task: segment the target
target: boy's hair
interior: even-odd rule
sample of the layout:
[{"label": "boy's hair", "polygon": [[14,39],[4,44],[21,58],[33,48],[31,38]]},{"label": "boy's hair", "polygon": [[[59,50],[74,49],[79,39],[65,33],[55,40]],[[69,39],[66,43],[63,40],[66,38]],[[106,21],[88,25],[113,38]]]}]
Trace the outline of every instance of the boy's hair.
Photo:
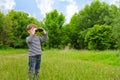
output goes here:
[{"label": "boy's hair", "polygon": [[30,30],[32,28],[36,28],[38,27],[34,24],[28,24],[27,26],[27,30]]}]

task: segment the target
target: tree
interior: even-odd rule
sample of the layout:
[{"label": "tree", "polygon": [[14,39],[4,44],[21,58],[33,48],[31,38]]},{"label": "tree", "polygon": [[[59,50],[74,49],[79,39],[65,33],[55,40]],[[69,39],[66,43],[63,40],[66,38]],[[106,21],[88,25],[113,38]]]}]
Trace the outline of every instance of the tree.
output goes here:
[{"label": "tree", "polygon": [[16,48],[23,48],[27,46],[26,41],[25,40],[28,35],[27,31],[26,30],[27,25],[31,23],[33,23],[39,26],[40,26],[40,24],[38,20],[32,17],[29,17],[29,14],[21,11],[16,11],[12,10],[6,15],[12,22],[12,29],[13,37],[12,35],[11,45],[9,46]]},{"label": "tree", "polygon": [[109,49],[111,45],[112,39],[112,33],[111,35],[112,31],[112,27],[107,25],[100,25],[102,26],[98,25],[96,25],[93,27],[88,29],[88,31],[85,37],[85,40],[88,44],[88,49],[96,49],[100,50]]},{"label": "tree", "polygon": [[71,40],[74,40],[70,42],[72,43],[71,44],[75,47],[73,48],[82,49],[86,48],[86,44],[87,45],[85,41],[84,43],[85,36],[87,32],[88,27],[89,28],[93,28],[92,27],[97,24],[100,25],[105,25],[103,24],[110,25],[111,27],[113,20],[113,18],[116,16],[113,14],[116,14],[117,8],[117,7],[113,5],[111,6],[104,2],[100,2],[99,0],[93,0],[95,1],[90,4],[91,5],[86,5],[84,9],[80,10],[78,14],[77,12],[71,19],[69,28],[70,26],[73,30],[71,31],[74,31],[70,34],[72,34],[70,37]]},{"label": "tree", "polygon": [[120,10],[114,19],[112,26],[113,26],[112,32],[113,34],[114,39],[115,39],[117,49],[118,48],[120,48],[120,15],[119,17],[120,13]]},{"label": "tree", "polygon": [[54,11],[47,13],[45,18],[43,22],[45,26],[45,27],[47,30],[49,34],[49,38],[48,45],[49,48],[60,48],[62,36],[62,27],[65,21],[65,18],[63,14],[62,13],[58,13],[57,9],[56,11],[55,9]]},{"label": "tree", "polygon": [[11,46],[10,45],[10,44],[12,37],[12,33],[11,28],[12,30],[11,26],[11,22],[9,18],[4,15],[4,13],[0,12],[0,48],[3,48]]}]

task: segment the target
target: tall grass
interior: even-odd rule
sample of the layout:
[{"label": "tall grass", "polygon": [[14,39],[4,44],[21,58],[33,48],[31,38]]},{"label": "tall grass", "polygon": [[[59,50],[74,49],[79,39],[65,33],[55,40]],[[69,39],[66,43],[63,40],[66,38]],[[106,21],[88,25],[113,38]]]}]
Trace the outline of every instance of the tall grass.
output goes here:
[{"label": "tall grass", "polygon": [[[96,51],[78,50],[58,50],[52,49],[54,50],[48,50],[43,52],[42,56],[42,60],[40,74],[40,80],[120,80],[120,55],[119,51],[109,51],[111,50],[105,51]],[[28,57],[27,50],[26,50],[20,49],[22,50],[12,50],[0,51],[0,76],[0,80],[27,80],[28,65]],[[3,52],[5,53],[1,53],[1,52]],[[9,53],[10,51],[10,55]]]}]

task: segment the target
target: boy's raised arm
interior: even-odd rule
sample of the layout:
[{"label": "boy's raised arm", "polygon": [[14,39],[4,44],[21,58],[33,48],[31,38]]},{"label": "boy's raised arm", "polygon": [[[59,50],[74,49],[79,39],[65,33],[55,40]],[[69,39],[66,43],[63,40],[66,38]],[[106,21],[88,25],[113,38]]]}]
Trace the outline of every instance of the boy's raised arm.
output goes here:
[{"label": "boy's raised arm", "polygon": [[48,34],[44,29],[42,33],[44,34],[41,38],[40,36],[40,41],[44,41],[48,40]]},{"label": "boy's raised arm", "polygon": [[48,40],[48,34],[47,33],[45,34],[41,37],[40,36],[40,41],[43,41],[41,42]]}]

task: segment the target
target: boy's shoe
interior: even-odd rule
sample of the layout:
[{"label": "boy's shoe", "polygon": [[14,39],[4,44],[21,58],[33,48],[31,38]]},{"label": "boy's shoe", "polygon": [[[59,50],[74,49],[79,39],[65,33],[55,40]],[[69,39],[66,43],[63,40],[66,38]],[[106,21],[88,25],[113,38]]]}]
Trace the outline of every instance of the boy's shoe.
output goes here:
[{"label": "boy's shoe", "polygon": [[39,74],[35,74],[35,80],[39,80]]},{"label": "boy's shoe", "polygon": [[29,76],[28,80],[35,80],[35,75],[31,73],[30,75],[29,73]]}]

